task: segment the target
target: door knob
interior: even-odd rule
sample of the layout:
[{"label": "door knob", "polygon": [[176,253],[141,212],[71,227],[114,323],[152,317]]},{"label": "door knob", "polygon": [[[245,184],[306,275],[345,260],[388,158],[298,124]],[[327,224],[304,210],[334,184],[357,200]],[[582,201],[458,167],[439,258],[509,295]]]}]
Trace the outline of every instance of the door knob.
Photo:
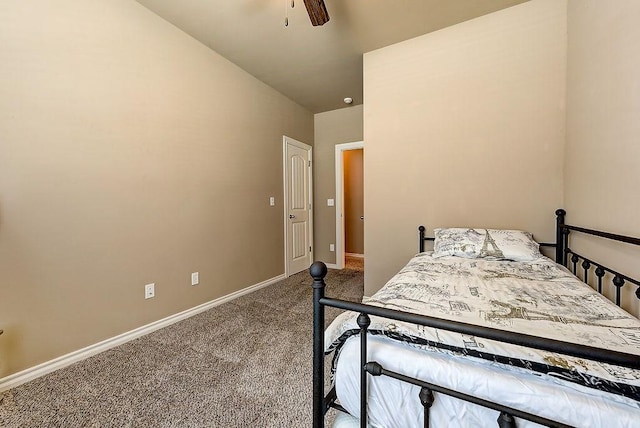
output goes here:
[{"label": "door knob", "polygon": [[364,220],[364,216],[360,216],[360,219],[363,220]]},{"label": "door knob", "polygon": [[291,214],[289,215],[289,219],[294,219],[295,217],[295,215]]}]

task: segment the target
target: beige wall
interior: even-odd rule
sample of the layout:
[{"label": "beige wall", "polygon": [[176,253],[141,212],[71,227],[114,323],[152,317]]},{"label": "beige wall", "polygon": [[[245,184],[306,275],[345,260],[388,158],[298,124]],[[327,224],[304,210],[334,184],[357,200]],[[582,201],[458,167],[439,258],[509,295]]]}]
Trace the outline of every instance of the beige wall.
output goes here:
[{"label": "beige wall", "polygon": [[315,114],[314,119],[314,199],[315,203],[314,212],[314,258],[328,263],[336,263],[335,252],[329,252],[329,245],[335,242],[336,231],[335,226],[335,207],[327,207],[327,199],[335,199],[335,144],[363,141],[363,106],[359,105],[341,109]]},{"label": "beige wall", "polygon": [[347,253],[360,254],[364,254],[364,223],[361,218],[364,214],[364,164],[363,149],[343,151],[344,187],[345,251]]},{"label": "beige wall", "polygon": [[[282,134],[313,144],[313,115],[211,51],[132,0],[5,0],[0,3],[0,325],[0,376],[7,375],[273,277],[283,273]],[[156,283],[156,298],[144,301],[143,284]],[[200,286],[190,286],[190,272],[200,271]],[[277,207],[269,207],[269,196],[276,196]]]},{"label": "beige wall", "polygon": [[544,241],[554,237],[554,210],[562,205],[566,47],[566,1],[536,0],[366,54],[364,60],[365,101],[364,136],[366,142],[365,173],[365,253],[367,257],[365,276],[365,295],[372,295],[417,252],[417,225],[424,224],[430,232],[434,227],[473,226],[526,229]]},{"label": "beige wall", "polygon": [[[613,2],[594,0],[571,1],[568,6],[567,129],[565,175],[565,205],[568,212],[567,222],[621,234],[640,236],[640,200],[639,196],[640,178],[640,88],[638,81],[640,74],[639,26],[640,2],[633,0],[617,0]],[[617,244],[604,240],[576,240],[572,246],[576,251],[591,254],[598,260],[635,278],[640,278],[640,248]],[[638,316],[640,311],[637,299],[632,294],[637,287],[628,284],[624,308]]]}]

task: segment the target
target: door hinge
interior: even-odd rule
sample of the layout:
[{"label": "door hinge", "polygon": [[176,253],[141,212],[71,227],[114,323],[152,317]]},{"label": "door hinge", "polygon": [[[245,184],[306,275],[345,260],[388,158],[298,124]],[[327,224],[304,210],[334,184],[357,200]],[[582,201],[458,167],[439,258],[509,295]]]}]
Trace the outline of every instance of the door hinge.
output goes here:
[{"label": "door hinge", "polygon": [[308,164],[308,166],[311,167],[311,162],[309,159]]},{"label": "door hinge", "polygon": [[309,248],[309,252],[313,251],[312,250],[311,245]]}]

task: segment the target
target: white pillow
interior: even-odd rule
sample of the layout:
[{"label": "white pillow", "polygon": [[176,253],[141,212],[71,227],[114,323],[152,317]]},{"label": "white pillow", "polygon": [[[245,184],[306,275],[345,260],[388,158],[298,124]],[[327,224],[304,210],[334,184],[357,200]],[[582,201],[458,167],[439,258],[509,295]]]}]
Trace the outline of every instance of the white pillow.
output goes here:
[{"label": "white pillow", "polygon": [[433,257],[454,256],[469,258],[484,258],[501,260],[528,261],[538,260],[542,256],[539,250],[539,244],[534,241],[532,235],[528,232],[512,230],[479,229],[461,228],[434,229],[434,250]]}]

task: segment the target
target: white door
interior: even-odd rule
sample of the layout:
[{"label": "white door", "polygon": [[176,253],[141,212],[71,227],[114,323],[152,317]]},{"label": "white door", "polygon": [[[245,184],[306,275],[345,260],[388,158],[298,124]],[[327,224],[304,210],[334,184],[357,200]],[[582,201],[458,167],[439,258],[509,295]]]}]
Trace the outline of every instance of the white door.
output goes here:
[{"label": "white door", "polygon": [[309,268],[312,261],[311,225],[312,221],[311,208],[311,147],[288,137],[284,137],[284,159],[285,165],[284,169],[285,191],[285,239],[286,275],[291,275]]}]

